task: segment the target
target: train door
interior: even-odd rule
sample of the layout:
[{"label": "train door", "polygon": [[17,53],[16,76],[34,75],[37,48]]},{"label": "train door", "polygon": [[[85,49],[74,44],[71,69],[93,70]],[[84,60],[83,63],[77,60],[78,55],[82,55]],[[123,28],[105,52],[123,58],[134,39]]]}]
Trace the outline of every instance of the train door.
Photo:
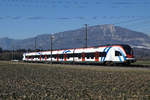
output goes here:
[{"label": "train door", "polygon": [[29,56],[27,56],[27,61],[29,61]]},{"label": "train door", "polygon": [[95,52],[95,61],[98,62],[99,60],[99,53],[97,52]]},{"label": "train door", "polygon": [[67,61],[67,56],[68,55],[64,54],[64,61]]},{"label": "train door", "polygon": [[57,62],[59,62],[59,54],[57,54]]},{"label": "train door", "polygon": [[47,61],[47,56],[45,54],[45,61]]},{"label": "train door", "polygon": [[85,53],[82,53],[82,61],[85,61]]},{"label": "train door", "polygon": [[33,60],[33,56],[31,56],[31,63]]},{"label": "train door", "polygon": [[40,57],[40,62],[42,58],[41,59],[41,54]]}]

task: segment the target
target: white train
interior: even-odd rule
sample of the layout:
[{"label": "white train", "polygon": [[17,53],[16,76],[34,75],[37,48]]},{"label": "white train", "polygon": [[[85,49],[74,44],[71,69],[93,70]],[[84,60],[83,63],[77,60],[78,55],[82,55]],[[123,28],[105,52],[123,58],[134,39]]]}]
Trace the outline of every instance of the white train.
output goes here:
[{"label": "white train", "polygon": [[129,64],[135,62],[135,59],[133,55],[133,51],[131,47],[128,45],[105,45],[103,46],[93,47],[85,48],[81,48],[69,49],[59,50],[47,51],[34,52],[24,53],[23,56],[23,61],[30,62],[59,62],[57,63],[63,62],[63,63],[67,62],[84,63],[99,63],[111,65],[113,64],[120,63]]}]

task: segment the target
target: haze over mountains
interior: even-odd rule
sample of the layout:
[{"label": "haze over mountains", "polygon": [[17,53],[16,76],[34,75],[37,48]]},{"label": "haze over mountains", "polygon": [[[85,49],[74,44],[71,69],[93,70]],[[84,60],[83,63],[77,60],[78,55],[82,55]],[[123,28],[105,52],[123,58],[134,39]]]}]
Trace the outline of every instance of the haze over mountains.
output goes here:
[{"label": "haze over mountains", "polygon": [[[89,26],[88,29],[88,46],[95,46],[109,44],[128,44],[132,46],[133,47],[143,48],[147,48],[150,49],[150,36],[146,34],[139,32],[138,32],[124,28],[117,26],[112,25],[110,24],[106,24],[108,25],[103,25]],[[10,39],[8,38],[0,38],[0,47],[1,47],[6,50],[19,49],[35,49],[35,38],[36,38],[37,45],[36,46],[37,49],[45,49],[45,50],[50,48],[50,34],[45,34],[35,37],[21,40]],[[85,28],[81,28],[79,29],[62,32],[56,33],[54,35],[53,45],[54,49],[71,48],[85,47]]]}]

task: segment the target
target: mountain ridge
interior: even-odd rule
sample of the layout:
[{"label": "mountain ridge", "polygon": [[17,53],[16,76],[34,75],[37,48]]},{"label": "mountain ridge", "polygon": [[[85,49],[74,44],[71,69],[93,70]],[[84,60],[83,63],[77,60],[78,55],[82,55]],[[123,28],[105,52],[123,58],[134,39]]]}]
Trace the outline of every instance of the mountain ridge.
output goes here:
[{"label": "mountain ridge", "polygon": [[[104,24],[106,25],[101,25],[89,26],[88,29],[88,46],[92,46],[110,44],[128,44],[134,47],[139,47],[150,48],[150,36],[141,32],[137,32],[126,28],[123,28],[119,26],[115,26],[111,24]],[[40,34],[42,35],[38,35],[38,36],[25,39],[16,39],[4,38],[0,38],[0,47],[7,50],[18,49],[35,49],[35,40],[35,38],[37,43],[36,47],[37,47],[36,49],[50,49],[50,34]],[[64,31],[65,32],[60,32],[53,34],[55,38],[54,37],[53,44],[53,48],[55,49],[70,48],[74,48],[85,47],[85,28],[79,28],[79,29]]]}]

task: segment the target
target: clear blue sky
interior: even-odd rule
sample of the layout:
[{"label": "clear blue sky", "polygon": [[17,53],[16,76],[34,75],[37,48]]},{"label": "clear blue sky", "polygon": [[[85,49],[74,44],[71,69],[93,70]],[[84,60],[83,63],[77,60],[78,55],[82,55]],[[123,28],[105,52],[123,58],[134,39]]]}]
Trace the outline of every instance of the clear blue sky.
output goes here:
[{"label": "clear blue sky", "polygon": [[148,0],[0,0],[0,38],[5,37],[7,37],[17,39],[23,39],[36,36],[37,35],[42,34],[46,34],[60,32],[67,30],[77,29],[83,27],[86,23],[90,26],[100,24],[114,24],[118,26],[120,26],[149,34],[150,34],[150,1]]}]

